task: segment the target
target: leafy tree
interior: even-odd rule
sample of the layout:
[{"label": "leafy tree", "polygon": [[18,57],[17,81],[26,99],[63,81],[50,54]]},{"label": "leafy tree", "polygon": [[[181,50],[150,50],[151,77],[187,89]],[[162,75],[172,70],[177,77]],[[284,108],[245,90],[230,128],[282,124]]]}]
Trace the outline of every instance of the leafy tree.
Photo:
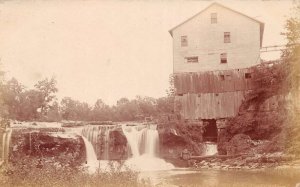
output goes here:
[{"label": "leafy tree", "polygon": [[59,103],[55,100],[51,106],[50,107],[48,112],[46,116],[44,117],[46,121],[55,122],[57,122],[61,120],[62,118],[60,112],[60,108]]},{"label": "leafy tree", "polygon": [[139,114],[145,117],[155,116],[157,115],[156,110],[156,99],[150,97],[146,97],[136,96],[136,102],[138,105]]},{"label": "leafy tree", "polygon": [[83,102],[78,102],[77,100],[77,109],[76,113],[77,115],[79,120],[89,121],[91,118],[91,107],[87,104],[89,103]]},{"label": "leafy tree", "polygon": [[86,121],[90,120],[91,116],[91,108],[87,103],[78,101],[73,99],[69,97],[66,97],[62,99],[61,104],[61,114],[63,119],[68,120],[82,120]]},{"label": "leafy tree", "polygon": [[174,78],[174,74],[170,74],[169,77],[169,88],[166,90],[168,97],[172,97],[175,96],[175,89]]},{"label": "leafy tree", "polygon": [[99,98],[96,102],[92,111],[92,120],[95,121],[107,121],[112,120],[112,112],[111,108],[107,105],[100,99]]},{"label": "leafy tree", "polygon": [[300,93],[299,89],[300,83],[300,6],[299,1],[294,8],[295,13],[286,21],[285,27],[286,31],[282,34],[286,37],[287,41],[287,48],[282,52],[282,56],[285,60],[289,69],[289,75],[286,81],[290,88],[289,93],[289,97],[290,103],[288,104],[289,114],[287,123],[288,127],[284,129],[286,133],[288,150],[291,153],[298,155],[300,154],[300,121],[299,115],[300,109],[299,104],[300,96],[299,98]]},{"label": "leafy tree", "polygon": [[139,107],[136,101],[130,101],[126,98],[122,98],[118,100],[117,103],[115,110],[115,117],[117,121],[131,121],[136,119],[136,117],[139,113]]},{"label": "leafy tree", "polygon": [[77,103],[76,101],[69,97],[64,97],[61,101],[61,114],[63,119],[68,120],[77,120],[77,114],[76,110],[77,111],[76,107]]},{"label": "leafy tree", "polygon": [[8,114],[7,114],[10,119],[18,119],[18,114],[20,113],[21,103],[21,95],[23,92],[25,88],[22,84],[21,84],[14,78],[10,79],[12,80],[7,81],[3,87],[2,94],[3,104],[6,106]]},{"label": "leafy tree", "polygon": [[32,89],[31,90],[27,90],[21,93],[20,98],[20,106],[19,111],[17,115],[17,120],[27,121],[30,120],[38,120],[40,116],[40,112],[39,110],[41,107],[42,99],[41,101],[40,93],[39,91]]},{"label": "leafy tree", "polygon": [[35,88],[39,91],[39,95],[41,104],[40,109],[41,115],[46,115],[51,105],[50,106],[51,100],[52,102],[55,97],[55,95],[54,95],[58,90],[56,87],[56,80],[52,77],[50,80],[47,78],[43,80],[37,82],[39,83],[35,84]]},{"label": "leafy tree", "polygon": [[163,114],[170,114],[174,113],[174,97],[162,97],[157,99],[157,107],[156,109],[158,113]]}]

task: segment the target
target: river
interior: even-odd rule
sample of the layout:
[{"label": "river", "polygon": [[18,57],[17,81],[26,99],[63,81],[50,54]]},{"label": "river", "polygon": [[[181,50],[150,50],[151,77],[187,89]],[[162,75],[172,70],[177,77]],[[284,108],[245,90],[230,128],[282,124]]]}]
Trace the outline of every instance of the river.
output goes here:
[{"label": "river", "polygon": [[230,170],[226,171],[216,170],[208,170],[176,169],[167,171],[141,172],[138,179],[150,182],[153,186],[183,186],[224,187],[230,186],[233,187],[248,187],[252,186],[259,187],[295,187],[298,182],[300,185],[300,176],[293,176],[289,173],[276,172],[269,170]]}]

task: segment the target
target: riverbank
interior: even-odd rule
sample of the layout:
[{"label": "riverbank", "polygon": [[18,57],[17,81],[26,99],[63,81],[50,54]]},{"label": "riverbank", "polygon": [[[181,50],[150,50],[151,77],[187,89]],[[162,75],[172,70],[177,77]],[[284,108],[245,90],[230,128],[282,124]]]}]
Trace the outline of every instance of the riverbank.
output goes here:
[{"label": "riverbank", "polygon": [[205,159],[192,159],[187,162],[191,168],[200,169],[226,170],[238,170],[242,169],[247,170],[268,169],[289,168],[297,170],[300,172],[300,159],[290,155],[285,155],[279,152],[277,153],[262,154],[248,155],[242,155],[234,157],[209,157]]}]

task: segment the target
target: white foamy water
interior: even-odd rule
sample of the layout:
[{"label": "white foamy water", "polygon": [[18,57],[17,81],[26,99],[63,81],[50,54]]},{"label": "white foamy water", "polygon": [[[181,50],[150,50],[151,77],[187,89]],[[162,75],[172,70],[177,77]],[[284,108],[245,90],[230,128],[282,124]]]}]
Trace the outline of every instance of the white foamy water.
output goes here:
[{"label": "white foamy water", "polygon": [[154,157],[150,155],[146,154],[142,154],[142,155],[136,157],[128,158],[130,159],[126,160],[125,165],[126,166],[131,169],[137,171],[155,171],[166,170],[170,170],[176,168],[170,163],[169,163],[162,159],[157,157]]},{"label": "white foamy water", "polygon": [[159,143],[159,139],[158,132],[155,125],[149,125],[141,127],[139,126],[130,126],[122,125],[122,129],[125,135],[129,145],[132,153],[132,157],[128,159],[125,163],[125,165],[134,170],[141,171],[150,171],[165,170],[169,170],[175,168],[173,165],[158,157],[157,156],[158,149]]},{"label": "white foamy water", "polygon": [[2,139],[2,157],[3,161],[7,162],[9,158],[9,150],[11,138],[12,133],[13,129],[11,128],[7,128],[4,133]]},{"label": "white foamy water", "polygon": [[[174,168],[173,165],[158,157],[157,156],[159,143],[159,139],[158,132],[155,125],[142,125],[129,126],[123,125],[122,130],[127,140],[127,142],[131,152],[131,157],[121,166],[119,162],[114,161],[104,160],[97,160],[97,156],[95,152],[95,144],[98,140],[99,133],[103,130],[105,130],[104,134],[105,136],[104,141],[105,149],[109,150],[108,149],[108,145],[109,134],[110,128],[102,128],[90,126],[82,129],[82,135],[86,149],[86,165],[91,173],[95,172],[98,168],[102,171],[109,171],[113,168],[118,168],[119,166],[121,170],[125,170],[130,169],[137,171],[148,171],[169,170]],[[110,156],[104,152],[105,160]]]},{"label": "white foamy water", "polygon": [[14,122],[10,123],[10,124],[12,128],[61,128],[62,126],[62,124],[57,122]]},{"label": "white foamy water", "polygon": [[96,172],[96,171],[99,166],[99,162],[98,162],[96,154],[92,144],[88,139],[83,136],[82,137],[85,145],[86,151],[86,165],[88,168],[89,172],[93,173]]},{"label": "white foamy water", "polygon": [[204,142],[205,146],[205,149],[204,156],[208,156],[217,154],[218,153],[217,148],[217,144],[213,142]]}]

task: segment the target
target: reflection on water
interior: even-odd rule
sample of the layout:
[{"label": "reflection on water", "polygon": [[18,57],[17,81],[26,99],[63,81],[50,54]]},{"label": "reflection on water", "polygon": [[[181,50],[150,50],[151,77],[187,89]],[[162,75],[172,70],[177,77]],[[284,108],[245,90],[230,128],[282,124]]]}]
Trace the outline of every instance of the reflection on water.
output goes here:
[{"label": "reflection on water", "polygon": [[148,172],[144,172],[140,173],[139,180],[149,181],[152,185],[157,186],[183,186],[218,187],[250,187],[254,186],[265,187],[295,187],[297,183],[300,183],[300,176],[294,176],[282,175],[279,173],[274,172],[258,171],[230,171],[208,170],[200,170],[180,169],[175,170],[165,171]]}]

